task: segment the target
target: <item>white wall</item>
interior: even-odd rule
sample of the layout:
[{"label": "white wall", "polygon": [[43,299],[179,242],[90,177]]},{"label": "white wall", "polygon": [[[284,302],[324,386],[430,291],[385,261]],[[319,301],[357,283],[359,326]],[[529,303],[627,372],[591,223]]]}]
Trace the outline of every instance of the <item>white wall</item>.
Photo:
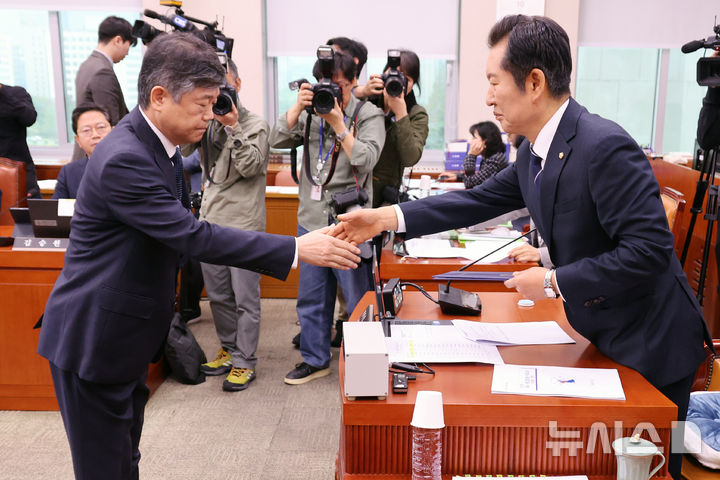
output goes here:
[{"label": "white wall", "polygon": [[[491,109],[485,103],[486,93],[489,85],[485,75],[485,64],[489,51],[487,44],[487,36],[496,20],[497,0],[462,0],[460,10],[459,81],[459,99],[457,123],[459,137],[464,138],[468,136],[468,129],[471,125],[480,121],[494,120]],[[570,41],[573,64],[573,74],[571,78],[571,91],[574,92],[575,74],[577,63],[578,28],[579,20],[580,0],[546,0],[544,14],[558,22],[567,31]]]}]

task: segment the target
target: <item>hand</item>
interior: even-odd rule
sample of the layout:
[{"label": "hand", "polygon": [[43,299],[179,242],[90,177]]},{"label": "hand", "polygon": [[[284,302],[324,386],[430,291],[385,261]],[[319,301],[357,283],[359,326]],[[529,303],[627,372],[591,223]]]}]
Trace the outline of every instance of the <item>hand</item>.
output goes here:
[{"label": "hand", "polygon": [[298,256],[301,261],[317,266],[333,268],[344,270],[354,269],[361,260],[359,256],[360,250],[356,246],[327,234],[333,227],[326,227],[308,233],[297,238]]},{"label": "hand", "polygon": [[472,137],[474,138],[470,141],[469,154],[476,155],[481,155],[485,148],[485,141],[480,137]]},{"label": "hand", "polygon": [[456,172],[448,171],[443,171],[438,177],[438,181],[451,182],[456,182],[458,181],[457,174]]},{"label": "hand", "polygon": [[322,114],[316,113],[319,117],[325,120],[333,129],[337,134],[344,132],[346,128],[343,112],[337,101],[337,97],[334,100],[334,107],[331,111],[326,114]]},{"label": "hand", "polygon": [[359,244],[376,236],[384,231],[397,229],[397,217],[393,206],[387,206],[374,209],[359,209],[349,213],[339,215],[340,223],[335,225],[329,234],[335,236],[340,239]]},{"label": "hand", "polygon": [[380,74],[372,74],[368,81],[365,85],[358,85],[354,90],[354,95],[358,98],[366,98],[372,95],[378,95],[382,93],[384,88],[384,83],[381,78]]},{"label": "hand", "polygon": [[293,106],[300,111],[312,105],[312,100],[314,95],[311,83],[303,83],[300,87],[297,97],[296,104]]},{"label": "hand", "polygon": [[404,96],[394,97],[389,95],[384,91],[385,104],[393,113],[395,115],[396,121],[401,119],[408,115],[406,102],[405,101]]},{"label": "hand", "polygon": [[508,256],[510,258],[517,262],[540,262],[540,258],[541,260],[539,249],[538,249],[527,243],[524,243],[523,245],[516,247],[509,251]]},{"label": "hand", "polygon": [[548,269],[541,267],[532,267],[525,270],[512,272],[514,276],[504,282],[506,287],[515,289],[526,298],[531,300],[536,301],[548,298],[544,290],[544,278]]},{"label": "hand", "polygon": [[221,116],[217,115],[214,116],[216,120],[226,126],[230,126],[231,127],[235,125],[238,121],[238,115],[239,117],[238,111],[234,104],[232,106],[232,110],[226,114]]}]

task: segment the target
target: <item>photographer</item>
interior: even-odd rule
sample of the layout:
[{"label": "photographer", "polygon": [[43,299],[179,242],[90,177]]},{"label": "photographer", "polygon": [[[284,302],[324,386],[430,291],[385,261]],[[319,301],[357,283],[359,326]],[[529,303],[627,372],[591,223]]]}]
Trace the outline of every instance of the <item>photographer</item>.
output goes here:
[{"label": "photographer", "polygon": [[[309,160],[309,168],[303,166],[299,181],[298,235],[330,224],[336,214],[362,206],[362,195],[372,196],[371,172],[377,161],[385,139],[382,112],[370,103],[362,103],[350,93],[356,76],[356,65],[351,55],[336,53],[317,62],[312,72],[324,88],[339,88],[332,109],[327,113],[318,113],[313,101],[326,95],[327,91],[314,92],[310,83],[302,84],[295,104],[279,118],[270,135],[270,145],[275,148],[290,148],[302,145]],[[301,327],[300,350],[304,360],[284,378],[287,384],[300,384],[329,374],[330,340],[335,296],[338,282],[346,298],[348,311],[352,311],[363,294],[372,289],[369,264],[363,261],[356,271],[348,272],[329,268],[317,267],[302,263],[298,290],[297,311]],[[311,118],[307,140],[305,136],[307,118]],[[313,108],[311,117],[306,108]],[[324,46],[318,50],[319,58]],[[330,173],[334,164],[334,173]]]},{"label": "photographer", "polygon": [[[230,101],[231,110],[223,115],[216,114],[200,143],[203,155],[200,163],[203,171],[203,198],[200,209],[200,220],[250,231],[265,231],[265,195],[269,126],[263,118],[249,111],[235,98]],[[227,375],[222,387],[224,391],[238,391],[246,389],[255,378],[256,355],[260,326],[260,273],[230,266],[201,263],[202,274],[209,299],[217,334],[221,345],[216,359],[201,366],[201,370],[208,375]],[[228,58],[226,80],[232,89],[225,92],[236,97],[242,83],[234,62]]]},{"label": "photographer", "polygon": [[[703,105],[700,112],[697,131],[697,139],[699,146],[705,150],[720,147],[720,87],[708,87],[707,93],[703,101]],[[716,52],[713,56],[716,57],[720,56],[720,52]]]},{"label": "photographer", "polygon": [[[410,50],[394,51],[390,50],[388,60],[383,70],[388,81],[401,82],[404,86],[398,95],[388,94],[387,82],[382,75],[372,74],[367,84],[355,89],[354,94],[360,98],[367,96],[377,95],[378,104],[383,110],[385,114],[386,141],[377,164],[373,171],[373,207],[378,207],[385,203],[389,204],[396,203],[404,169],[419,163],[428,134],[428,115],[426,109],[416,102],[413,88],[417,85],[420,91],[420,62],[418,56]],[[391,59],[391,52],[397,52],[399,59],[394,54]],[[398,93],[391,88],[391,93]]]}]

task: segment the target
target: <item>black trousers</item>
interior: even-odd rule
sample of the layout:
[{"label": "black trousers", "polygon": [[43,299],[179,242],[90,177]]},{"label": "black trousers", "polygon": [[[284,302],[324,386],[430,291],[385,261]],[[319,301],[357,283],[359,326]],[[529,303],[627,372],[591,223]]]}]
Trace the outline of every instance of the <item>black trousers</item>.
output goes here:
[{"label": "black trousers", "polygon": [[[692,373],[691,375],[671,384],[657,389],[662,393],[678,407],[678,421],[683,422],[686,420],[690,394],[696,373]],[[682,453],[676,453],[670,452],[670,455],[666,454],[668,465],[668,471],[674,480],[681,480]]]},{"label": "black trousers", "polygon": [[50,367],[56,394],[71,450],[74,471],[76,480],[133,480],[139,477],[138,465],[140,460],[139,445],[144,416],[144,410],[149,394],[149,390],[145,383],[148,373],[128,383],[116,384],[100,384],[80,379],[77,374],[59,368],[50,361]]}]

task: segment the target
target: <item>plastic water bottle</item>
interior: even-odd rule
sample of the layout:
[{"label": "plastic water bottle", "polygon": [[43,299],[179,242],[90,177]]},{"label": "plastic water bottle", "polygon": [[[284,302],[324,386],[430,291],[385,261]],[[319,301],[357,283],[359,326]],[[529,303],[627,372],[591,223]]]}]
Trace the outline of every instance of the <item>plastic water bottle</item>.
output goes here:
[{"label": "plastic water bottle", "polygon": [[413,427],[412,436],[413,441],[412,446],[412,480],[441,480],[442,434],[442,428],[428,428]]},{"label": "plastic water bottle", "polygon": [[442,440],[442,430],[444,426],[444,419],[442,399],[442,393],[435,391],[418,391],[412,421],[412,480],[441,480]]}]

